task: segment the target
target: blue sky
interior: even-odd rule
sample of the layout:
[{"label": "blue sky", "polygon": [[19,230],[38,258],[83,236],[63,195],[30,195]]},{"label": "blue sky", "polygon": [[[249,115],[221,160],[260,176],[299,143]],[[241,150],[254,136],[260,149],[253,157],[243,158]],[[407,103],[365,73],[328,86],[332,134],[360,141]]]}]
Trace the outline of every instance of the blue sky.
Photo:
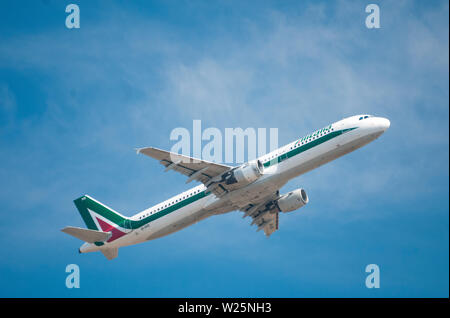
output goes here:
[{"label": "blue sky", "polygon": [[[380,1],[381,29],[365,28],[365,6],[372,2],[352,1],[77,1],[81,12],[81,28],[70,30],[65,27],[65,1],[0,1],[0,196],[2,221],[0,225],[0,297],[449,297],[449,138],[449,1]],[[129,216],[189,188],[184,177],[173,172],[164,173],[158,162],[135,154],[134,147],[150,146],[171,149],[170,132],[177,127],[192,128],[192,120],[201,118],[203,127],[278,127],[280,146],[339,119],[362,112],[390,118],[392,127],[379,139],[365,147],[288,183],[281,192],[304,186],[311,202],[299,211],[280,217],[280,230],[267,239],[236,212],[207,219],[171,236],[119,250],[119,258],[109,262],[99,253],[77,254],[81,242],[60,232],[65,225],[85,226],[71,201],[85,193]],[[364,266],[373,263],[380,265],[381,289],[366,289]],[[81,272],[81,289],[65,288],[66,264],[79,264]]]}]

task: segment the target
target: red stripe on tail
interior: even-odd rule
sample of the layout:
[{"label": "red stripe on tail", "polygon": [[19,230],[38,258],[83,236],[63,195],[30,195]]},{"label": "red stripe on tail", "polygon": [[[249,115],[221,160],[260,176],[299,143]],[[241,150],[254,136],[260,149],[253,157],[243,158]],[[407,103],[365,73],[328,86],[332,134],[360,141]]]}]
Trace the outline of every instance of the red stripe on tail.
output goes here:
[{"label": "red stripe on tail", "polygon": [[112,234],[112,236],[106,241],[109,242],[113,241],[125,235],[126,233],[119,230],[113,226],[105,222],[98,218],[96,218],[98,223],[100,226],[103,232],[111,232]]}]

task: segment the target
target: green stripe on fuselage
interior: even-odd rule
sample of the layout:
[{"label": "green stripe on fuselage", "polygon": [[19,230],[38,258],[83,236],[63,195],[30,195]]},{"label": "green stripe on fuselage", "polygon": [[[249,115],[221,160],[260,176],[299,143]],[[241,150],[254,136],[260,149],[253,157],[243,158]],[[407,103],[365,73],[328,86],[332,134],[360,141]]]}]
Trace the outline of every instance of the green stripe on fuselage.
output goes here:
[{"label": "green stripe on fuselage", "polygon": [[[94,211],[100,211],[100,214],[122,227],[128,229],[136,229],[188,205],[212,193],[205,190],[185,199],[158,212],[150,215],[140,220],[133,220],[129,218],[124,218],[96,202],[86,197],[82,197],[74,201],[89,229],[96,229],[95,224],[92,220],[86,206],[90,208]],[[332,139],[349,131],[356,129],[357,127],[346,129],[332,132],[296,148],[293,149],[263,164],[265,168],[279,163],[287,159],[295,156],[314,147]],[[82,198],[86,198],[87,199],[82,201]]]},{"label": "green stripe on fuselage", "polygon": [[275,165],[289,158],[291,158],[297,155],[314,147],[332,139],[349,131],[356,129],[358,127],[353,127],[355,128],[350,128],[331,132],[322,136],[303,145],[295,148],[279,156],[264,163],[265,168]]},{"label": "green stripe on fuselage", "polygon": [[146,224],[162,217],[168,214],[188,205],[196,201],[205,197],[211,193],[211,192],[206,193],[206,191],[201,191],[203,192],[198,193],[164,209],[156,213],[152,214],[145,218],[141,220],[129,220],[129,226],[124,228],[136,229]]}]

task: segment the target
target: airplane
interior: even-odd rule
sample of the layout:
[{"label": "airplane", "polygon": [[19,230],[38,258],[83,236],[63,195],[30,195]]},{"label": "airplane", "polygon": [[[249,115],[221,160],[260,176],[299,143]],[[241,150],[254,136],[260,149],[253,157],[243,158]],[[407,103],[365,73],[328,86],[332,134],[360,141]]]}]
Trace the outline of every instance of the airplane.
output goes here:
[{"label": "airplane", "polygon": [[211,216],[238,210],[243,212],[243,217],[252,217],[251,225],[256,225],[257,231],[263,230],[268,237],[279,228],[279,212],[287,213],[300,209],[310,201],[304,188],[296,189],[285,194],[280,194],[280,190],[288,181],[374,141],[390,127],[390,121],[385,118],[368,115],[357,115],[340,120],[258,158],[235,167],[203,160],[151,147],[137,149],[137,153],[146,155],[159,161],[166,169],[178,172],[188,177],[186,184],[194,180],[202,184],[147,209],[131,217],[127,217],[87,195],[77,198],[74,203],[88,229],[68,226],[61,230],[65,233],[71,235],[85,242],[79,249],[79,253],[101,251],[108,260],[118,257],[118,248],[159,238],[180,230],[199,221]]}]

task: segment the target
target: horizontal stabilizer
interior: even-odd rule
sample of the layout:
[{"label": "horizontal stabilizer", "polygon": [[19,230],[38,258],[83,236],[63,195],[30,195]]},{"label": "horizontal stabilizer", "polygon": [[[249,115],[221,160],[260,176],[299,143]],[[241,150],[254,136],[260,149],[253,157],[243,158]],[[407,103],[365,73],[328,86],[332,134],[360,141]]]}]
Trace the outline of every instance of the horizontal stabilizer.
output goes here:
[{"label": "horizontal stabilizer", "polygon": [[107,241],[111,236],[111,232],[104,232],[95,230],[91,230],[82,228],[68,226],[61,230],[63,232],[86,242],[90,243]]}]

